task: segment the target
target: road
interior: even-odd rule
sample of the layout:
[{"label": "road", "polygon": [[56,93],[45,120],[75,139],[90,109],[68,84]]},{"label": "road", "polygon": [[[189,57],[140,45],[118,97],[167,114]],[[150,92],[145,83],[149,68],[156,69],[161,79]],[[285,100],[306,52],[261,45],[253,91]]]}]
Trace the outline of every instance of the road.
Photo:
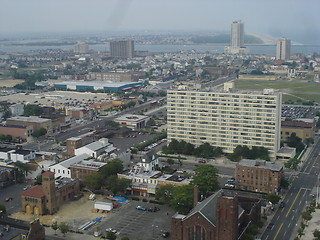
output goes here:
[{"label": "road", "polygon": [[320,147],[320,142],[318,138],[316,143],[309,155],[305,163],[298,174],[294,176],[290,187],[283,200],[285,203],[285,208],[278,208],[273,218],[272,217],[270,228],[265,230],[263,234],[261,239],[266,240],[274,240],[293,239],[295,236],[296,230],[299,225],[299,218],[301,214],[305,208],[307,204],[312,198],[311,193],[312,189],[316,186],[317,178],[319,173],[320,159],[319,155]]}]

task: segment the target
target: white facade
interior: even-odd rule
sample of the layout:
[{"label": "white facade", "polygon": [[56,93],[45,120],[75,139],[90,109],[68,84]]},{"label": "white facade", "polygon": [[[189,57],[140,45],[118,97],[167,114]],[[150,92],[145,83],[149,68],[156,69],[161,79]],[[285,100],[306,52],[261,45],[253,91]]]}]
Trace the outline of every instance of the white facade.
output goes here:
[{"label": "white facade", "polygon": [[0,161],[9,162],[17,162],[19,161],[23,163],[27,163],[35,159],[36,155],[34,151],[28,150],[16,149],[18,150],[12,149],[0,149]]},{"label": "white facade", "polygon": [[216,147],[221,147],[225,152],[230,153],[239,145],[263,147],[268,149],[272,157],[275,157],[275,153],[279,150],[280,146],[281,107],[282,97],[281,93],[270,90],[265,90],[264,92],[226,91],[219,90],[213,91],[179,90],[168,90],[167,95],[168,106],[167,111],[168,133],[168,143],[173,139],[180,140],[184,140],[195,145],[200,145],[204,143],[208,143]]},{"label": "white facade", "polygon": [[140,129],[145,127],[150,118],[149,116],[141,115],[139,115],[125,114],[113,120],[119,123],[121,125],[126,126],[134,130]]},{"label": "white facade", "polygon": [[248,53],[248,51],[246,47],[244,47],[244,23],[240,20],[241,21],[236,21],[232,22],[231,27],[230,46],[226,46],[224,50],[226,54],[244,54]]},{"label": "white facade", "polygon": [[85,159],[87,159],[91,157],[87,154],[80,154],[82,155],[75,156],[58,163],[51,166],[49,168],[50,171],[55,173],[55,178],[60,177],[72,178],[71,177],[71,172],[70,167],[71,165],[79,163]]},{"label": "white facade", "polygon": [[23,115],[24,111],[24,104],[14,104],[10,106],[10,111],[11,109],[12,116],[19,116]]},{"label": "white facade", "polygon": [[110,143],[109,143],[107,138],[102,138],[97,141],[79,148],[75,149],[75,155],[87,154],[88,155],[94,158],[96,158],[101,155],[104,154],[109,154],[115,151],[117,149]]},{"label": "white facade", "polygon": [[231,25],[231,47],[234,48],[239,48],[243,47],[244,43],[244,24],[240,21],[234,21]]},{"label": "white facade", "polygon": [[283,38],[278,40],[277,39],[276,54],[276,59],[279,60],[288,60],[290,58],[291,50],[291,41],[289,39]]}]

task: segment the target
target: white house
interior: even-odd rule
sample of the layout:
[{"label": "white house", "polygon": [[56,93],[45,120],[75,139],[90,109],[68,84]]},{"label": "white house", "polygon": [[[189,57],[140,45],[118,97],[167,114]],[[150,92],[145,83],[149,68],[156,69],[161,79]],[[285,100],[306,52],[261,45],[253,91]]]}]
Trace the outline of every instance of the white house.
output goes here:
[{"label": "white house", "polygon": [[9,107],[11,111],[12,116],[22,116],[24,112],[24,104],[14,104]]},{"label": "white house", "polygon": [[50,166],[49,169],[50,171],[55,173],[55,178],[60,177],[72,178],[71,177],[70,165],[76,164],[84,160],[85,159],[91,158],[91,156],[87,154],[84,153],[70,158],[56,164]]},{"label": "white house", "polygon": [[96,158],[101,155],[105,154],[109,154],[115,151],[117,149],[110,143],[109,143],[107,138],[102,138],[97,141],[84,146],[79,148],[75,149],[75,155],[87,154],[94,158]]},{"label": "white house", "polygon": [[149,151],[142,157],[141,162],[137,163],[137,165],[143,167],[143,170],[146,172],[154,171],[156,170],[156,166],[160,167],[161,162],[159,162],[159,159],[157,154],[153,151]]}]

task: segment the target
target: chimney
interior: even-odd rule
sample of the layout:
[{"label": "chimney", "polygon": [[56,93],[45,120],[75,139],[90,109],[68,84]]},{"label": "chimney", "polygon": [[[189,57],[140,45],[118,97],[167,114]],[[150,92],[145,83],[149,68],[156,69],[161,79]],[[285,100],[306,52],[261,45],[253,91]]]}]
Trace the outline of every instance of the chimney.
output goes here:
[{"label": "chimney", "polygon": [[194,207],[197,205],[197,204],[199,200],[199,189],[197,185],[195,185],[194,188],[194,205],[193,203]]}]

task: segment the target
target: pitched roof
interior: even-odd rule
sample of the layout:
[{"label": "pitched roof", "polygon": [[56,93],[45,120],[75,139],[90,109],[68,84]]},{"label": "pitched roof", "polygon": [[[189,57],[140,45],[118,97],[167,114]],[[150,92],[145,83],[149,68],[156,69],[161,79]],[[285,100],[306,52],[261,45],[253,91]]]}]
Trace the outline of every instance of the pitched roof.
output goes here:
[{"label": "pitched roof", "polygon": [[215,226],[216,224],[216,211],[217,197],[221,194],[222,190],[219,190],[214,194],[207,198],[203,201],[198,203],[184,219],[184,220],[188,218],[197,213],[199,213],[205,218],[213,225]]},{"label": "pitched roof", "polygon": [[40,198],[45,196],[43,192],[42,187],[41,185],[38,185],[34,186],[22,192],[21,193],[22,196],[26,196],[36,198]]}]

